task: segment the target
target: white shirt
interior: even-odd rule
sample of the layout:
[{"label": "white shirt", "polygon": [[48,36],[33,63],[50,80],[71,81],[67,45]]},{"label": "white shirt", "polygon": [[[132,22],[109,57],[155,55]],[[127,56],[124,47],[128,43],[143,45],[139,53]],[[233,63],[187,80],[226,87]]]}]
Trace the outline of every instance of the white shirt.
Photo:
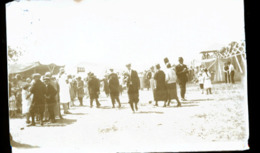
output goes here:
[{"label": "white shirt", "polygon": [[165,80],[167,84],[174,83],[176,83],[176,78],[177,80],[176,75],[176,74],[174,70],[169,68],[164,71],[166,71],[165,76],[166,74],[166,79]]},{"label": "white shirt", "polygon": [[231,71],[234,71],[234,67],[231,63],[229,66],[229,73],[231,73]]}]

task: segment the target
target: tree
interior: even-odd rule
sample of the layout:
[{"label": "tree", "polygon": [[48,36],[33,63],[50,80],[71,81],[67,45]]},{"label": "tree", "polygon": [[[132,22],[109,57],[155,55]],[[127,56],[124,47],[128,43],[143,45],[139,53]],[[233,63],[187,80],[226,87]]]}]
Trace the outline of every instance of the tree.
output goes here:
[{"label": "tree", "polygon": [[16,62],[21,55],[22,55],[22,51],[16,50],[12,48],[9,46],[8,45],[7,54],[8,62]]}]

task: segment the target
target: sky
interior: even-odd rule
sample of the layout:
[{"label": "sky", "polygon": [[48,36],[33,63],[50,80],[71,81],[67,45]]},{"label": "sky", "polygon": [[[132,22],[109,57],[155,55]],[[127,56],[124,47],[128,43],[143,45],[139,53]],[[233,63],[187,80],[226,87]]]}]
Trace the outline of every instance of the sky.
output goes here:
[{"label": "sky", "polygon": [[131,63],[135,69],[139,70],[148,69],[153,65],[158,63],[163,65],[163,58],[168,57],[171,63],[176,64],[179,56],[182,56],[188,65],[191,60],[200,58],[199,52],[207,50],[217,50],[227,45],[233,41],[245,40],[244,27],[244,9],[243,0],[22,0],[6,4],[7,26],[7,44],[13,48],[25,51],[24,54],[20,59],[19,63],[38,61],[45,63],[53,63],[65,65],[74,65],[81,62],[90,63],[95,63],[103,66],[123,69],[127,63]]}]

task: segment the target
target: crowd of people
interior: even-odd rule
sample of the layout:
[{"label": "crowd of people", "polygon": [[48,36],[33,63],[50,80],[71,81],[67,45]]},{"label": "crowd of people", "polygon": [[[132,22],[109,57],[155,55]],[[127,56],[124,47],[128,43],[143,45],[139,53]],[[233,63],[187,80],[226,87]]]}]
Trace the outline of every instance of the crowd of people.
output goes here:
[{"label": "crowd of people", "polygon": [[[37,120],[42,126],[46,120],[54,124],[56,117],[62,119],[61,105],[63,109],[63,114],[70,114],[69,108],[75,106],[74,102],[77,98],[81,107],[83,104],[83,98],[85,97],[89,99],[90,108],[92,108],[94,100],[97,108],[101,106],[99,100],[101,84],[105,93],[111,99],[112,109],[117,104],[119,108],[121,107],[120,96],[122,93],[125,85],[127,92],[129,101],[128,102],[132,111],[134,112],[138,111],[139,96],[139,92],[141,85],[151,90],[153,97],[149,100],[150,103],[154,102],[154,106],[158,106],[159,100],[164,102],[164,107],[170,106],[171,100],[176,100],[178,108],[182,106],[181,101],[186,101],[185,95],[186,93],[186,85],[188,81],[197,80],[202,93],[203,94],[205,89],[206,94],[212,94],[211,74],[206,67],[195,71],[188,68],[184,63],[184,59],[179,56],[179,64],[175,66],[169,62],[168,58],[164,58],[166,70],[161,70],[161,65],[158,64],[145,71],[143,79],[147,80],[141,80],[137,71],[132,69],[130,64],[126,64],[126,71],[119,75],[119,73],[115,73],[113,69],[109,69],[109,73],[106,74],[103,79],[98,79],[93,72],[89,72],[85,78],[81,78],[81,76],[77,76],[66,74],[64,68],[61,68],[58,75],[54,76],[49,72],[46,72],[44,76],[37,73],[32,75],[32,79],[28,77],[24,82],[19,74],[14,78],[9,80],[9,105],[10,117],[14,117],[18,114],[24,114],[26,117],[26,123],[32,126],[35,126]],[[234,67],[229,62],[224,68],[226,76],[226,82],[230,81],[234,84]],[[177,93],[177,85],[179,85],[180,91],[180,100]]]}]

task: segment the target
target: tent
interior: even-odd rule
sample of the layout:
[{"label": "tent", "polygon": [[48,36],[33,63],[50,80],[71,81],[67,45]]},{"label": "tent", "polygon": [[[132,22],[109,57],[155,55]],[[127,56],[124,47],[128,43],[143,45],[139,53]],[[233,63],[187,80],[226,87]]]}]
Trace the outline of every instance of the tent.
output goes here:
[{"label": "tent", "polygon": [[47,64],[43,64],[39,62],[30,62],[32,63],[18,64],[8,64],[8,74],[13,76],[17,74],[19,74],[23,77],[27,78],[28,77],[32,77],[30,76],[34,73],[38,73],[42,75],[43,75],[47,72],[50,72],[55,75],[56,74],[58,74],[60,68],[65,66],[63,66],[57,65],[53,63]]},{"label": "tent", "polygon": [[222,48],[221,50],[208,51],[204,51],[200,52],[202,55],[201,65],[209,69],[210,73],[211,71],[213,75],[212,81],[217,82],[221,82],[225,81],[224,71],[223,70],[225,62],[226,62],[230,61],[234,66],[235,70],[235,74],[234,79],[237,81],[241,81],[242,77],[244,77],[246,73],[246,62],[244,44],[242,43],[233,42],[232,41],[231,46]]}]

